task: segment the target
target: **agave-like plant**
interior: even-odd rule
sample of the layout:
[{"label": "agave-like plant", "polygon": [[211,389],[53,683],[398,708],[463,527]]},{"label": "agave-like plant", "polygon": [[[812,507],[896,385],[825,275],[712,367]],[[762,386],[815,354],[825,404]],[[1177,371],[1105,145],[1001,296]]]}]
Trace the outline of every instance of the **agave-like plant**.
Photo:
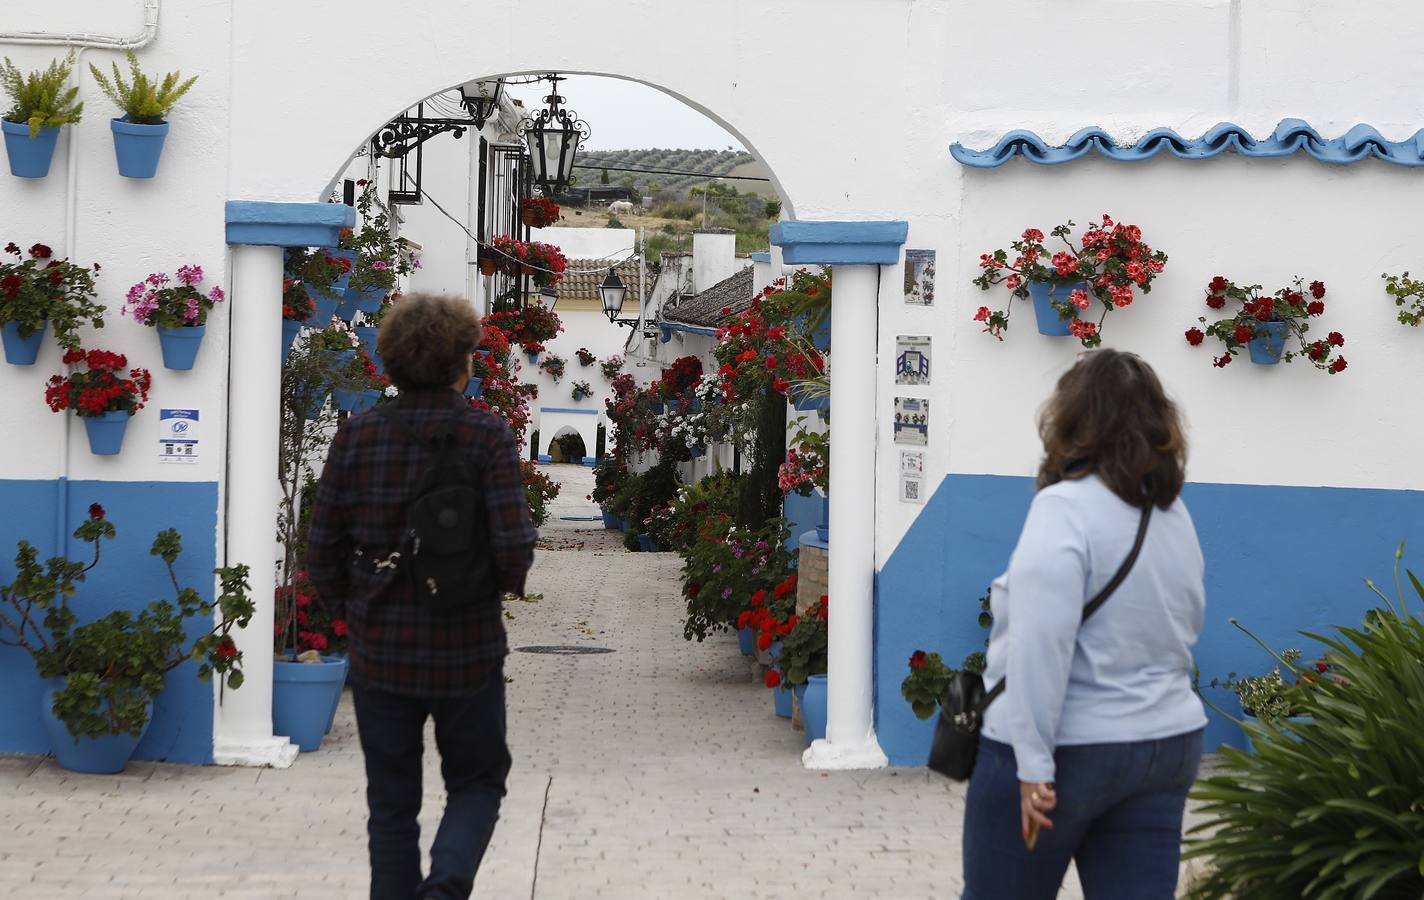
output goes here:
[{"label": "agave-like plant", "polygon": [[[1336,627],[1334,635],[1303,634],[1325,646],[1330,676],[1305,679],[1311,670],[1296,670],[1310,686],[1291,699],[1308,719],[1261,721],[1252,726],[1255,755],[1225,747],[1225,771],[1202,781],[1192,795],[1209,819],[1192,829],[1184,856],[1204,858],[1210,865],[1188,894],[1195,898],[1308,898],[1312,900],[1424,898],[1424,623],[1409,613],[1398,575],[1404,544],[1395,556],[1396,604],[1367,579],[1365,584],[1385,602],[1357,628]],[[1424,601],[1424,586],[1412,571],[1406,572],[1414,592]]]}]

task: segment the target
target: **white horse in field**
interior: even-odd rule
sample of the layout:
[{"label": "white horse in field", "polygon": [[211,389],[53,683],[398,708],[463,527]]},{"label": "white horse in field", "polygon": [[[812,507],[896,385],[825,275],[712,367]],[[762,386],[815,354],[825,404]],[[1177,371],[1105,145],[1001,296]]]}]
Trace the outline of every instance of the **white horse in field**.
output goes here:
[{"label": "white horse in field", "polygon": [[623,200],[614,201],[609,204],[608,211],[611,215],[620,215],[618,214],[630,215],[635,212],[635,207],[632,202]]}]

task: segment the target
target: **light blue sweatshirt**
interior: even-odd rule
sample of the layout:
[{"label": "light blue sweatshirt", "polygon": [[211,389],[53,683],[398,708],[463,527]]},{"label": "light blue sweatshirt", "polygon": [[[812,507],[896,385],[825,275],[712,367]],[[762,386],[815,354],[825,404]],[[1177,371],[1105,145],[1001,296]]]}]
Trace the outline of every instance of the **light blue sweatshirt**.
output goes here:
[{"label": "light blue sweatshirt", "polygon": [[993,582],[990,596],[994,622],[987,654],[986,688],[992,688],[1008,673],[1008,687],[986,713],[983,735],[1014,746],[1019,780],[1038,783],[1055,781],[1054,751],[1057,746],[1144,741],[1180,735],[1204,727],[1206,719],[1201,702],[1191,689],[1192,650],[1201,630],[1204,612],[1203,558],[1191,516],[1179,497],[1167,510],[1155,509],[1136,565],[1109,600],[1080,628],[1083,607],[1113,576],[1132,548],[1141,513],[1120,499],[1096,476],[1050,485],[1035,496],[1007,571]]}]

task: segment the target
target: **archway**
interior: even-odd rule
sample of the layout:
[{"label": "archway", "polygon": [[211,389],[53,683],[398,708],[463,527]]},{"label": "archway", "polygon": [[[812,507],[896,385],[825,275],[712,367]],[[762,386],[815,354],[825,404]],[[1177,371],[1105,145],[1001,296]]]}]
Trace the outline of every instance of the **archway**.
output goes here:
[{"label": "archway", "polygon": [[577,430],[570,426],[563,426],[550,440],[547,447],[547,453],[552,463],[567,463],[582,464],[586,457],[590,456],[584,439]]}]

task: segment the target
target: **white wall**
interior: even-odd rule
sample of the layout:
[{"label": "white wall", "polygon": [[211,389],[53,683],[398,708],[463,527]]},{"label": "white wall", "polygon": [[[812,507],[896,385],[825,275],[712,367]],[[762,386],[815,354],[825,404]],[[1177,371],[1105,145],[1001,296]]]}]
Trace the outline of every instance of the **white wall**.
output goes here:
[{"label": "white wall", "polygon": [[553,244],[559,247],[568,259],[607,259],[611,261],[621,260],[636,254],[637,235],[634,229],[556,227],[530,230],[532,239]]}]

